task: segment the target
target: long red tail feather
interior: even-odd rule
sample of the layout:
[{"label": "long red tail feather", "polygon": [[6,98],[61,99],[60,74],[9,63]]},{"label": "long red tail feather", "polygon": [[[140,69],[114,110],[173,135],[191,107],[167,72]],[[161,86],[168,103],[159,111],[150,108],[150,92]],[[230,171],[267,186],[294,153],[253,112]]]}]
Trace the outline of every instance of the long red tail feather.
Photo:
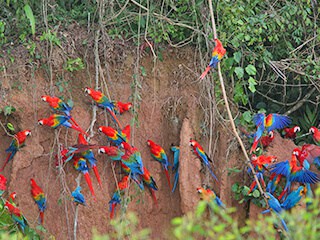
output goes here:
[{"label": "long red tail feather", "polygon": [[159,206],[158,205],[157,197],[156,199],[155,191],[153,189],[149,188],[151,195],[153,199],[154,203],[158,209]]},{"label": "long red tail feather", "polygon": [[250,154],[256,150],[258,143],[258,141],[254,140],[254,142],[250,150]]},{"label": "long red tail feather", "polygon": [[84,176],[89,187],[91,193],[94,198],[94,200],[96,200],[95,195],[92,184],[90,176],[88,172],[84,173]]},{"label": "long red tail feather", "polygon": [[209,65],[201,75],[200,78],[201,80],[204,79],[204,78],[207,74],[211,68]]},{"label": "long red tail feather", "polygon": [[113,219],[114,215],[115,207],[116,207],[116,203],[112,203],[112,205],[110,215],[110,219]]},{"label": "long red tail feather", "polygon": [[122,129],[122,126],[119,121],[117,117],[116,116],[113,111],[111,111],[108,107],[107,109],[109,113],[110,113],[113,118],[117,123],[120,129]]},{"label": "long red tail feather", "polygon": [[72,125],[71,128],[83,134],[84,135],[89,136],[89,134],[84,131],[81,127],[74,125]]},{"label": "long red tail feather", "polygon": [[12,154],[12,152],[10,152],[7,157],[3,166],[0,170],[0,172],[2,172],[6,166]]},{"label": "long red tail feather", "polygon": [[102,189],[102,185],[100,176],[96,165],[92,166],[92,168],[96,177],[97,180],[101,189]]},{"label": "long red tail feather", "polygon": [[44,220],[44,212],[41,211],[40,214],[40,220],[41,226],[43,224]]},{"label": "long red tail feather", "polygon": [[72,116],[71,118],[70,116],[70,120],[78,127],[79,127],[79,125]]},{"label": "long red tail feather", "polygon": [[248,192],[248,194],[250,194],[256,185],[256,181],[254,180],[252,183]]},{"label": "long red tail feather", "polygon": [[169,175],[168,170],[164,169],[165,173],[169,186],[170,189],[172,189]]},{"label": "long red tail feather", "polygon": [[278,200],[281,200],[287,191],[286,187],[281,193],[278,198]]}]

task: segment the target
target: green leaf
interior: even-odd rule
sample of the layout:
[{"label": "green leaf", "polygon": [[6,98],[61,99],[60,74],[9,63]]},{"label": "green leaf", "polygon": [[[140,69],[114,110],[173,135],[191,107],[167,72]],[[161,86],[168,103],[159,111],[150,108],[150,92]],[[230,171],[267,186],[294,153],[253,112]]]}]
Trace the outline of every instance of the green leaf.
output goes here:
[{"label": "green leaf", "polygon": [[250,77],[248,80],[249,85],[249,89],[253,94],[256,90],[255,85],[257,85],[256,80],[254,78]]},{"label": "green leaf", "polygon": [[238,78],[239,79],[243,78],[244,72],[243,68],[241,67],[236,67],[234,71],[236,74]]},{"label": "green leaf", "polygon": [[252,116],[251,111],[246,111],[242,114],[242,118],[248,123],[250,123],[252,120]]},{"label": "green leaf", "polygon": [[239,185],[240,184],[236,183],[234,184],[233,184],[231,189],[233,193],[234,192],[237,192],[239,187]]},{"label": "green leaf", "polygon": [[16,111],[16,109],[14,107],[10,106],[5,106],[3,110],[4,111],[4,115],[7,116]]},{"label": "green leaf", "polygon": [[24,10],[26,15],[30,22],[31,30],[32,35],[35,35],[35,18],[33,12],[31,8],[27,3],[24,7]]},{"label": "green leaf", "polygon": [[242,53],[239,51],[238,52],[234,52],[233,56],[234,60],[238,63],[240,63],[241,57],[242,57]]},{"label": "green leaf", "polygon": [[250,64],[245,68],[245,71],[250,75],[256,75],[256,69],[254,65]]},{"label": "green leaf", "polygon": [[175,217],[177,218],[173,218],[171,221],[172,224],[174,225],[178,225],[182,224],[183,221],[181,217]]},{"label": "green leaf", "polygon": [[259,190],[254,190],[253,193],[253,197],[257,198],[260,197],[260,193]]},{"label": "green leaf", "polygon": [[142,76],[145,76],[143,77],[147,76],[145,68],[142,66],[140,66]]},{"label": "green leaf", "polygon": [[197,217],[201,217],[206,209],[207,207],[207,203],[204,201],[200,201],[197,207],[196,211],[196,215]]},{"label": "green leaf", "polygon": [[15,131],[14,127],[12,123],[7,123],[7,128],[12,131],[14,132]]}]

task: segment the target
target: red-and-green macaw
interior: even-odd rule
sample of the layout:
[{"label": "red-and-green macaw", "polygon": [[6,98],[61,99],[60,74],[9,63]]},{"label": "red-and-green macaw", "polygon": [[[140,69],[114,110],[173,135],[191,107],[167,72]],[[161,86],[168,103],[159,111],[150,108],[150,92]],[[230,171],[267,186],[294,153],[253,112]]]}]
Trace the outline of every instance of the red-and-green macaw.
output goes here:
[{"label": "red-and-green macaw", "polygon": [[313,126],[309,129],[309,133],[314,134],[312,135],[313,137],[314,142],[318,145],[320,145],[320,133],[319,129]]},{"label": "red-and-green macaw", "polygon": [[121,159],[121,162],[130,168],[132,174],[140,174],[140,175],[144,173],[143,166],[142,157],[141,159],[141,154],[138,150],[137,148],[133,147],[129,144],[127,142],[123,142],[122,144],[121,142],[121,147],[124,148],[125,152]]},{"label": "red-and-green macaw", "polygon": [[[268,165],[271,164],[275,163],[277,161],[277,157],[275,156],[268,156],[260,155],[258,158],[256,155],[252,155],[251,159],[251,163],[255,169],[258,180],[262,182],[263,187],[267,187],[266,186],[263,176],[264,171],[266,170]],[[256,188],[256,185],[257,183],[254,179],[253,182],[251,184],[247,194],[249,194],[253,191],[252,190]],[[248,170],[248,173],[252,172],[251,171],[250,167]]]},{"label": "red-and-green macaw", "polygon": [[169,164],[167,156],[163,148],[159,145],[155,143],[151,140],[147,140],[147,143],[150,148],[151,154],[151,155],[156,161],[160,162],[165,172],[166,177],[169,185],[170,190],[171,189],[171,185],[170,178],[168,171],[168,168]]},{"label": "red-and-green macaw", "polygon": [[113,103],[116,107],[116,112],[120,113],[118,114],[123,114],[125,112],[130,110],[132,106],[132,103],[131,102],[125,103],[118,101],[114,101]]},{"label": "red-and-green macaw", "polygon": [[212,161],[204,151],[203,147],[196,141],[192,139],[190,139],[189,145],[192,146],[194,154],[197,156],[208,169],[210,173],[218,184],[219,184],[219,182],[217,178],[213,172],[212,168],[209,162],[213,162]]},{"label": "red-and-green macaw", "polygon": [[79,126],[72,116],[71,117],[70,111],[73,109],[67,103],[63,102],[60,98],[56,97],[53,96],[53,97],[46,95],[42,95],[44,96],[41,96],[42,101],[47,102],[54,112],[55,111],[62,112],[68,116],[73,123],[77,126]]},{"label": "red-and-green macaw", "polygon": [[296,138],[296,134],[301,130],[299,126],[295,126],[291,128],[284,128],[282,131],[282,136],[285,138],[291,139],[295,139]]},{"label": "red-and-green macaw", "polygon": [[4,192],[5,192],[7,187],[6,186],[7,181],[6,177],[1,174],[0,175],[0,196],[1,198]]},{"label": "red-and-green macaw", "polygon": [[199,187],[198,186],[197,191],[200,196],[200,199],[205,201],[209,202],[213,201],[215,203],[221,208],[225,208],[225,206],[217,195],[210,189],[209,188],[205,189],[201,187]]},{"label": "red-and-green macaw", "polygon": [[89,187],[91,193],[95,201],[95,195],[91,180],[89,173],[89,169],[86,162],[86,159],[82,157],[77,157],[74,159],[74,163],[73,163],[76,170],[82,172],[84,176]]},{"label": "red-and-green macaw", "polygon": [[125,154],[122,150],[117,147],[113,146],[100,146],[98,150],[98,153],[102,153],[107,155],[112,161],[120,161],[123,155],[125,155]]},{"label": "red-and-green macaw", "polygon": [[270,145],[274,138],[274,133],[275,132],[271,131],[267,134],[269,135],[263,136],[261,138],[261,143],[264,149],[268,147]]},{"label": "red-and-green macaw", "polygon": [[126,174],[130,175],[130,178],[134,180],[137,185],[138,185],[141,190],[144,190],[144,186],[142,181],[141,179],[141,175],[137,174],[134,174],[132,173],[130,168],[125,165],[125,164],[121,162],[123,161],[120,161],[121,168]]},{"label": "red-and-green macaw", "polygon": [[285,187],[282,192],[278,198],[282,199],[285,194],[289,193],[289,192],[291,188],[291,182],[297,182],[307,184],[307,183],[312,184],[319,182],[320,180],[319,176],[315,173],[310,171],[303,166],[298,166],[298,161],[297,156],[299,156],[300,149],[296,148],[292,151],[292,156],[290,161],[286,160],[286,161],[275,164],[270,167],[270,172],[279,175],[279,174],[285,176],[287,180]]},{"label": "red-and-green macaw", "polygon": [[123,142],[128,142],[130,138],[130,125],[128,125],[122,130],[124,131],[118,131],[109,126],[100,126],[98,130],[100,132],[104,133],[107,137],[107,138],[117,146],[118,146]]},{"label": "red-and-green macaw", "polygon": [[212,52],[212,57],[209,64],[203,73],[202,73],[200,77],[201,81],[207,74],[211,68],[216,68],[218,63],[220,62],[222,58],[225,54],[226,53],[226,49],[225,49],[220,41],[221,40],[215,39],[214,38],[215,46]]},{"label": "red-and-green macaw", "polygon": [[[102,185],[100,176],[96,165],[97,161],[95,157],[94,156],[93,151],[90,149],[89,149],[82,152],[81,153],[82,156],[88,160],[93,171],[95,175],[100,187],[102,188]],[[78,136],[78,144],[87,146],[89,145],[88,143],[82,134],[80,133]]]},{"label": "red-and-green macaw", "polygon": [[70,118],[70,117],[62,115],[56,114],[54,114],[50,116],[50,117],[38,120],[38,124],[41,125],[45,125],[51,127],[55,129],[61,125],[68,128],[71,128],[87,136],[88,136],[88,133],[84,132],[80,127],[72,124],[68,121]]},{"label": "red-and-green macaw", "polygon": [[276,129],[282,129],[287,126],[291,123],[291,119],[287,116],[272,113],[266,116],[264,113],[259,113],[254,116],[253,120],[257,128],[257,130],[254,135],[254,140],[250,153],[254,152],[258,144],[259,140],[262,136],[265,129],[268,132],[272,131]]},{"label": "red-and-green macaw", "polygon": [[72,195],[72,201],[76,204],[80,204],[86,206],[85,198],[84,197],[82,193],[81,192],[81,186],[77,186],[77,188],[73,191],[71,195]]},{"label": "red-and-green macaw", "polygon": [[13,192],[9,195],[8,200],[13,206],[17,206],[16,205],[14,202],[15,199],[17,194],[15,193],[17,192]]},{"label": "red-and-green macaw", "polygon": [[31,194],[39,209],[40,213],[40,223],[43,224],[44,218],[44,212],[46,208],[46,199],[45,195],[43,191],[37,184],[33,178],[31,178]]},{"label": "red-and-green macaw", "polygon": [[112,219],[114,217],[115,209],[116,205],[121,203],[121,198],[124,194],[126,188],[127,189],[129,186],[129,178],[128,176],[124,176],[120,182],[118,182],[118,186],[112,197],[112,198],[109,202],[110,219]]},{"label": "red-and-green macaw", "polygon": [[11,203],[7,200],[4,207],[8,210],[11,215],[11,216],[15,223],[16,223],[23,233],[25,232],[25,229],[28,225],[26,218],[23,215],[20,209],[15,206],[15,205]]},{"label": "red-and-green macaw", "polygon": [[172,171],[175,172],[174,180],[174,184],[172,190],[172,192],[174,192],[176,188],[178,182],[179,176],[179,162],[180,148],[177,146],[173,146],[169,149],[174,153],[174,161]]},{"label": "red-and-green macaw", "polygon": [[154,179],[150,173],[147,168],[144,167],[144,172],[141,176],[142,179],[144,184],[147,186],[149,190],[154,202],[156,206],[158,206],[157,197],[156,199],[155,191],[159,190]]},{"label": "red-and-green macaw", "polygon": [[94,89],[87,87],[85,89],[85,93],[89,95],[97,104],[100,107],[105,109],[109,112],[113,119],[118,125],[121,129],[122,127],[118,119],[115,114],[115,107],[114,103],[109,100],[102,92],[94,90]]},{"label": "red-and-green macaw", "polygon": [[29,130],[23,130],[25,131],[21,131],[14,135],[14,136],[9,147],[6,150],[7,154],[8,153],[7,157],[3,166],[0,170],[0,172],[3,171],[3,170],[9,161],[13,159],[14,156],[20,148],[22,148],[25,144],[26,137],[31,135],[31,131]]}]

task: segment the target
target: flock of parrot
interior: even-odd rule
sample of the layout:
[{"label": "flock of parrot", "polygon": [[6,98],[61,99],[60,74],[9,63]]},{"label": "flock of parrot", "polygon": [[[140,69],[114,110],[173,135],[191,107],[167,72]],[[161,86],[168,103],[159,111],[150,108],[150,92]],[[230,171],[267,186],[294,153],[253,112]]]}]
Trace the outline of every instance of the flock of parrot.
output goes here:
[{"label": "flock of parrot", "polygon": [[[90,137],[79,125],[71,115],[72,107],[55,96],[42,96],[41,100],[48,103],[54,113],[49,117],[38,120],[39,125],[50,127],[54,129],[61,127],[69,128],[79,132],[77,141],[74,145],[66,147],[60,145],[56,158],[56,167],[61,168],[71,162],[76,170],[83,174],[93,199],[96,200],[90,174],[92,170],[101,189],[103,185],[97,166],[96,149],[99,154],[105,154],[114,167],[118,163],[122,170],[121,179],[116,181],[115,190],[109,202],[110,219],[114,217],[117,205],[122,204],[125,196],[128,192],[130,184],[135,184],[143,191],[147,188],[156,206],[158,206],[156,194],[158,188],[155,179],[144,164],[139,149],[130,144],[130,125],[122,126],[117,118],[131,109],[132,104],[109,100],[102,92],[86,87],[85,94],[89,95],[98,107],[108,111],[117,128],[109,126],[100,126],[97,131],[105,135],[108,144],[103,146],[89,143]],[[250,150],[251,162],[258,178],[266,192],[265,196],[268,200],[270,208],[262,213],[273,211],[280,216],[281,211],[293,208],[299,201],[304,193],[312,197],[311,185],[320,181],[319,176],[308,169],[312,163],[320,168],[320,131],[313,126],[310,130],[317,145],[306,144],[301,148],[293,149],[291,159],[277,163],[276,156],[256,155],[258,148],[266,149],[272,142],[275,130],[282,130],[284,137],[294,139],[300,130],[298,126],[287,128],[291,123],[290,117],[275,114],[267,115],[260,113],[255,115],[253,120],[256,126],[256,132],[252,134],[245,134],[254,141]],[[170,189],[174,193],[179,179],[179,159],[180,151],[179,146],[172,145],[170,149],[173,156],[173,163],[169,162],[167,154],[161,146],[149,139],[145,142],[149,147],[151,157],[161,164]],[[1,171],[5,168],[8,163],[13,160],[14,156],[25,144],[27,137],[31,135],[31,130],[24,130],[14,135],[11,144],[6,150],[8,154]],[[189,144],[195,155],[209,172],[215,182],[220,185],[218,178],[214,173],[213,163],[200,144],[191,138]],[[35,179],[31,179],[31,195],[39,209],[39,221],[42,225],[44,221],[44,213],[47,207],[46,196],[41,187],[36,183]],[[5,207],[9,212],[21,231],[23,232],[28,224],[26,219],[14,202],[16,193],[12,193],[5,202]],[[218,39],[214,39],[215,45],[209,65],[201,75],[200,79],[204,78],[211,68],[216,68],[226,51]],[[215,202],[222,210],[225,206],[217,195],[209,188],[197,187],[197,191],[201,199]],[[76,205],[86,205],[85,197],[81,192],[82,188],[79,184],[71,194],[71,198]],[[6,177],[0,174],[0,192],[1,198],[6,190]],[[275,197],[276,191],[282,178],[286,179],[285,187],[279,196]],[[257,182],[253,181],[250,187],[249,193],[257,187]],[[172,185],[169,172],[170,168],[174,174],[173,184]],[[293,183],[298,183],[302,185],[295,190]],[[288,231],[285,221],[281,219],[284,229]],[[253,172],[248,170],[249,175]],[[269,179],[268,184],[264,182]]]}]

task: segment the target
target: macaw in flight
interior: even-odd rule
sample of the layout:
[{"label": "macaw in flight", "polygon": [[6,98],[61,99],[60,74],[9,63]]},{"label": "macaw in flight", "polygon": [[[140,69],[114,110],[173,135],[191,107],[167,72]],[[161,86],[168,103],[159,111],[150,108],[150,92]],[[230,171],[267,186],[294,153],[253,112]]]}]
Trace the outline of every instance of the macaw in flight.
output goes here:
[{"label": "macaw in flight", "polygon": [[52,114],[50,117],[38,120],[38,124],[41,125],[45,125],[51,127],[55,129],[61,125],[68,128],[71,128],[87,136],[88,136],[88,133],[84,132],[80,127],[72,124],[68,121],[70,118],[70,117],[62,115],[56,114]]},{"label": "macaw in flight", "polygon": [[219,182],[217,178],[213,172],[212,168],[209,162],[213,162],[212,161],[204,151],[203,147],[196,141],[192,139],[191,138],[189,144],[193,149],[193,151],[194,153],[208,169],[210,173],[215,180],[218,185],[219,183]]},{"label": "macaw in flight", "polygon": [[220,62],[222,58],[225,54],[226,53],[226,49],[223,46],[219,39],[214,39],[215,45],[215,46],[212,52],[212,57],[209,64],[203,73],[201,74],[200,79],[200,80],[204,79],[204,78],[207,74],[211,68],[216,68],[218,63]]},{"label": "macaw in flight", "polygon": [[3,171],[8,162],[13,159],[14,156],[20,148],[24,147],[25,143],[26,137],[31,135],[31,131],[29,130],[23,130],[25,131],[21,131],[14,135],[14,136],[9,147],[5,150],[8,154],[4,164],[2,168],[1,167],[0,172]]},{"label": "macaw in flight", "polygon": [[295,139],[297,135],[298,131],[299,133],[300,131],[301,130],[299,126],[295,126],[291,128],[284,128],[282,131],[282,135],[284,138],[291,139]]},{"label": "macaw in flight", "polygon": [[101,92],[88,87],[85,88],[85,93],[87,94],[97,103],[98,107],[104,108],[105,109],[109,112],[112,117],[113,120],[118,124],[119,128],[123,128],[122,127],[118,119],[115,114],[116,108],[116,107],[113,102],[112,102]]},{"label": "macaw in flight", "polygon": [[198,186],[197,191],[200,196],[200,199],[205,201],[210,202],[212,201],[216,204],[221,208],[225,208],[225,206],[222,202],[220,198],[210,189],[209,188],[205,189],[203,187],[199,187]]},{"label": "macaw in flight", "polygon": [[257,128],[257,130],[254,135],[254,141],[252,147],[250,151],[250,154],[255,151],[258,144],[260,138],[261,138],[264,131],[265,129],[268,132],[272,131],[276,129],[282,129],[287,126],[291,123],[291,119],[287,116],[272,113],[266,116],[264,113],[259,113],[254,116],[253,120]]},{"label": "macaw in flight", "polygon": [[6,185],[7,181],[6,177],[4,175],[0,174],[0,197],[2,197],[3,193],[6,191],[7,187]]},{"label": "macaw in flight", "polygon": [[76,170],[82,172],[89,187],[91,193],[94,199],[95,200],[96,200],[94,191],[91,180],[89,173],[89,169],[86,162],[86,159],[82,157],[77,157],[74,159],[74,163],[73,163]]},{"label": "macaw in flight", "polygon": [[172,188],[171,186],[170,177],[168,172],[168,168],[169,164],[167,156],[163,148],[159,145],[155,143],[151,140],[147,140],[147,143],[150,148],[151,154],[151,155],[156,161],[160,162],[165,172],[165,173],[169,186],[170,190]]},{"label": "macaw in flight", "polygon": [[112,197],[112,198],[109,202],[110,219],[112,219],[114,217],[115,209],[116,205],[121,203],[121,198],[124,194],[126,188],[127,189],[129,186],[129,178],[128,176],[124,176],[120,182],[118,182],[118,186]]},{"label": "macaw in flight", "polygon": [[173,167],[172,169],[174,173],[175,171],[174,182],[174,186],[173,184],[172,192],[174,192],[176,188],[178,182],[179,176],[179,162],[180,148],[177,146],[173,146],[169,149],[174,153],[174,160]]},{"label": "macaw in flight", "polygon": [[72,199],[74,203],[78,205],[78,204],[86,206],[85,198],[84,197],[82,193],[81,192],[81,186],[77,186],[77,187],[72,193]]},{"label": "macaw in flight", "polygon": [[31,194],[33,198],[39,209],[40,213],[40,223],[43,224],[44,218],[44,212],[46,208],[46,199],[45,195],[43,191],[37,184],[33,178],[31,178]]},{"label": "macaw in flight", "polygon": [[[302,156],[303,160],[307,160],[307,161],[309,165],[313,163],[314,164],[315,164],[319,171],[320,169],[320,146],[319,146],[312,144],[304,144],[302,147],[301,154],[301,158]],[[305,161],[304,164],[306,164]]]}]

